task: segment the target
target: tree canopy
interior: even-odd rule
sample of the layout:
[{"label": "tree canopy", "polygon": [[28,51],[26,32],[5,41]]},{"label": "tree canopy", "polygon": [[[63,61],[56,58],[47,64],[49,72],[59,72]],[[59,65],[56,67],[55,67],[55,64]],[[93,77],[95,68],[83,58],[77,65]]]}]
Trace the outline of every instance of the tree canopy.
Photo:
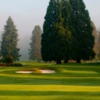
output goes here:
[{"label": "tree canopy", "polygon": [[57,63],[61,63],[61,60],[65,60],[65,62],[66,62],[71,59],[76,60],[76,62],[80,63],[81,60],[89,60],[94,58],[95,54],[93,50],[94,42],[94,37],[92,33],[93,33],[93,28],[91,24],[91,20],[89,16],[88,9],[87,11],[84,3],[83,0],[50,0],[49,5],[47,9],[47,13],[46,14],[44,23],[43,27],[42,42],[42,56],[44,61],[51,61],[53,60],[57,62]]}]

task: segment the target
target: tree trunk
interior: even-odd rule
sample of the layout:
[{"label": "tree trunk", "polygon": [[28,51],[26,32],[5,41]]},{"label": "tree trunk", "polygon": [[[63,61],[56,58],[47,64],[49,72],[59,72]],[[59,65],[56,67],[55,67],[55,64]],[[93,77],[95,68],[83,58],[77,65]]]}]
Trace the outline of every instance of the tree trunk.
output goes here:
[{"label": "tree trunk", "polygon": [[61,64],[61,60],[57,60],[56,63],[57,64]]},{"label": "tree trunk", "polygon": [[65,58],[64,63],[68,63],[68,60],[66,59]]},{"label": "tree trunk", "polygon": [[81,63],[81,60],[78,58],[76,61],[76,63]]}]

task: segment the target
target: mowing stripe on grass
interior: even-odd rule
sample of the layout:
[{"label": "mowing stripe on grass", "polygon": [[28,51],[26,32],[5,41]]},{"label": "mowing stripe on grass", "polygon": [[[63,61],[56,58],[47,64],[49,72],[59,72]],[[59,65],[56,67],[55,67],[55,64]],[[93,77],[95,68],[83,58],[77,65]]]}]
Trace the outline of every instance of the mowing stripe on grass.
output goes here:
[{"label": "mowing stripe on grass", "polygon": [[5,90],[20,91],[54,91],[69,92],[100,92],[100,86],[78,86],[64,85],[0,85],[0,90]]},{"label": "mowing stripe on grass", "polygon": [[93,96],[95,97],[91,96],[72,96],[74,95],[70,96],[62,95],[58,96],[60,95],[57,95],[53,96],[0,96],[0,100],[100,100],[100,96]]},{"label": "mowing stripe on grass", "polygon": [[61,77],[63,76],[55,76],[51,77],[53,76],[48,76],[47,74],[47,77],[45,73],[45,75],[40,74],[42,75],[34,75],[28,74],[30,75],[20,74],[2,74],[4,73],[0,74],[0,76],[14,77],[21,78],[39,78],[52,79],[72,79],[70,78],[74,79],[72,78],[77,79],[100,79],[100,77],[85,77],[81,76],[83,77],[78,76],[80,77],[75,77],[71,76],[69,77],[65,76]]},{"label": "mowing stripe on grass", "polygon": [[0,96],[52,96],[59,95],[60,97],[60,95],[73,96],[71,95],[76,96],[80,96],[78,95],[85,96],[83,95],[88,96],[100,96],[100,92],[67,92],[53,91],[16,91],[4,90],[0,90]]}]

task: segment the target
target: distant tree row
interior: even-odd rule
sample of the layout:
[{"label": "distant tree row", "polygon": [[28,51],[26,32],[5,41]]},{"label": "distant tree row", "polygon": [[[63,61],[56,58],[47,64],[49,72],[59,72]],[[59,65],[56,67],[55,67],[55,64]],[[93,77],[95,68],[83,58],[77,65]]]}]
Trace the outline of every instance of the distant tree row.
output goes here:
[{"label": "distant tree row", "polygon": [[94,44],[93,28],[91,24],[91,20],[89,16],[88,10],[87,10],[83,1],[84,0],[50,0],[49,5],[47,9],[47,12],[45,17],[45,21],[43,26],[42,43],[42,57],[44,61],[56,61],[56,63],[61,63],[61,62],[63,59],[66,64],[68,61],[69,60],[74,60],[78,63],[80,63],[82,59],[83,60],[92,60],[95,56],[95,54],[93,50]]}]

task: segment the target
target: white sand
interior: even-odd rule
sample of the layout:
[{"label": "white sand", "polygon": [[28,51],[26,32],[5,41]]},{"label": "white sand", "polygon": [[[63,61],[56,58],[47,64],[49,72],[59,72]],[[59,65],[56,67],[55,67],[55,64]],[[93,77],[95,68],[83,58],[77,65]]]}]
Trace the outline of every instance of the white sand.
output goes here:
[{"label": "white sand", "polygon": [[32,73],[32,71],[16,71],[16,73],[28,74]]},{"label": "white sand", "polygon": [[55,71],[53,70],[40,70],[42,74],[43,72],[44,74],[47,73],[55,73]]},{"label": "white sand", "polygon": [[[48,74],[53,73],[57,73],[53,70],[45,69],[41,69],[40,68],[39,73]],[[16,71],[16,73],[25,74],[29,74],[35,72],[33,71]]]}]

